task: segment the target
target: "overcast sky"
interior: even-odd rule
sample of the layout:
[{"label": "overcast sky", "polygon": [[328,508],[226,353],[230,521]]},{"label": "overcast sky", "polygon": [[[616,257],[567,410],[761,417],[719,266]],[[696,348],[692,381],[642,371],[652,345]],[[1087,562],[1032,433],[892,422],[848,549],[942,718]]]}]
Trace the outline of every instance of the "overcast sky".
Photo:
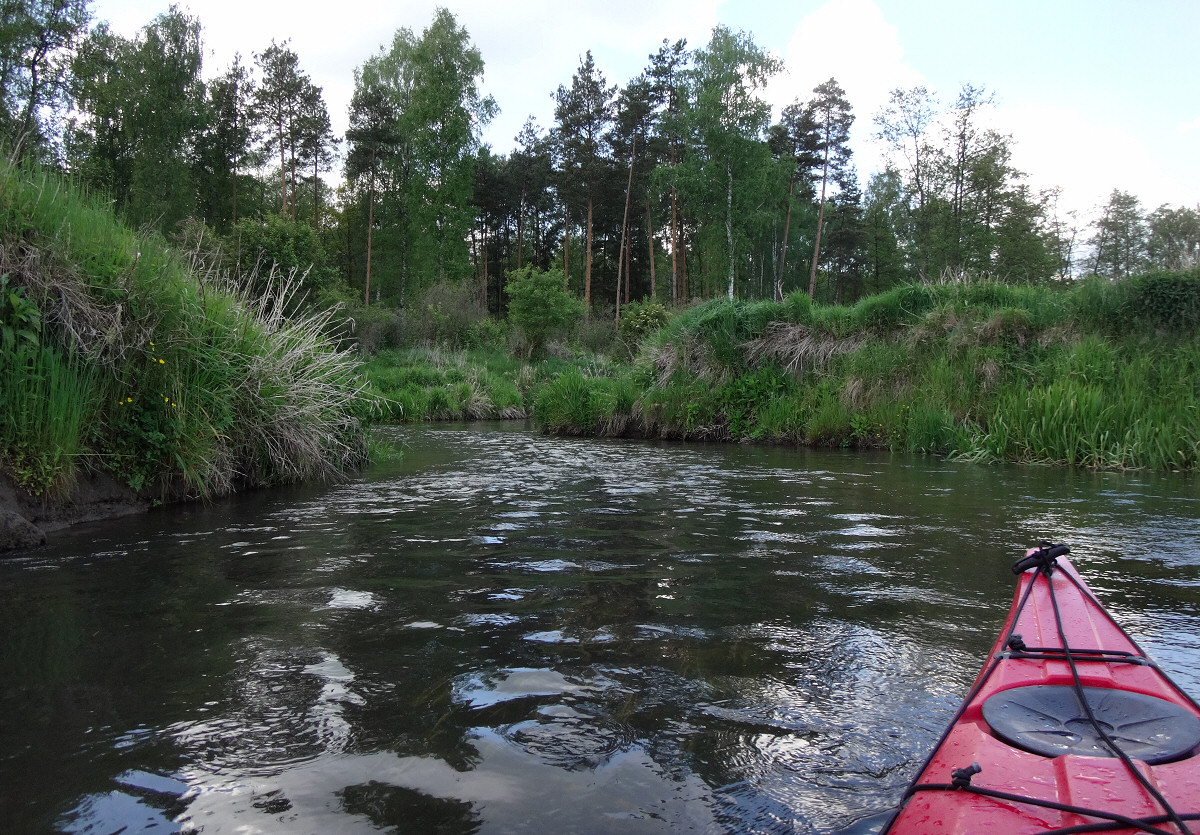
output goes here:
[{"label": "overcast sky", "polygon": [[[419,34],[430,22],[436,5],[446,6],[471,35],[486,64],[483,91],[494,96],[502,111],[483,137],[497,153],[507,153],[527,117],[533,114],[544,129],[553,123],[553,90],[569,82],[588,48],[610,84],[623,84],[643,70],[663,39],[686,38],[690,47],[704,47],[715,24],[753,33],[756,43],[783,59],[787,68],[766,93],[778,110],[832,76],[842,83],[857,117],[851,137],[861,181],[882,167],[882,149],[873,138],[873,117],[894,87],[923,84],[950,102],[965,81],[995,92],[994,125],[1014,138],[1014,163],[1036,188],[1061,186],[1065,207],[1086,215],[1116,188],[1136,194],[1147,211],[1163,204],[1196,206],[1200,201],[1200,10],[1198,0],[840,0],[612,0],[587,4],[566,0],[344,0],[322,4],[277,0],[192,0],[179,5],[202,21],[206,77],[221,73],[238,51],[247,59],[274,41],[290,40],[303,68],[324,91],[335,130],[344,132],[355,69],[404,26]],[[164,0],[95,0],[95,17],[129,37],[170,5]]]}]

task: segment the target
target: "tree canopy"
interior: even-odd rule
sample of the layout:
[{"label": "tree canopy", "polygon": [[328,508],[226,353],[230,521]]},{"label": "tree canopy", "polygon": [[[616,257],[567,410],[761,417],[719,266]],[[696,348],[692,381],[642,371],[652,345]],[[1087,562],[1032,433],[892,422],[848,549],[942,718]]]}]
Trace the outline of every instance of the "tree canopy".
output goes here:
[{"label": "tree canopy", "polygon": [[452,12],[440,7],[421,31],[403,27],[355,68],[348,129],[336,136],[323,92],[288,41],[272,41],[248,58],[206,75],[202,22],[174,6],[127,38],[92,20],[88,0],[8,0],[0,5],[0,131],[10,150],[61,168],[107,199],[128,222],[178,236],[203,227],[240,269],[267,250],[279,268],[313,269],[309,282],[367,302],[404,306],[409,295],[438,282],[466,282],[497,316],[509,309],[508,274],[515,270],[561,271],[564,288],[582,298],[585,312],[617,318],[623,305],[647,298],[678,305],[697,298],[779,298],[801,289],[816,301],[848,301],[909,281],[959,281],[980,278],[1026,283],[1064,280],[1086,271],[1116,279],[1150,267],[1186,270],[1200,259],[1200,207],[1161,206],[1148,213],[1134,195],[1115,190],[1092,224],[1059,210],[1061,191],[1035,191],[1012,162],[1016,138],[988,128],[993,92],[967,83],[947,100],[923,86],[896,89],[873,119],[875,135],[889,150],[885,166],[860,178],[849,149],[855,107],[834,77],[775,113],[765,87],[785,67],[749,34],[718,25],[701,47],[664,38],[637,76],[611,80],[588,50],[570,79],[545,86],[554,102],[554,123],[543,128],[531,116],[507,152],[484,146],[482,132],[499,110],[484,88],[484,57]]}]

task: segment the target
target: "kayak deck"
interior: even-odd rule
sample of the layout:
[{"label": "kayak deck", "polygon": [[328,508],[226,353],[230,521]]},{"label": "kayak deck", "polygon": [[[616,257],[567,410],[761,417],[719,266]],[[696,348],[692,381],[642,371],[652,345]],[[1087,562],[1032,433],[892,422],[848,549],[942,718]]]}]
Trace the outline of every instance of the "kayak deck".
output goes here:
[{"label": "kayak deck", "polygon": [[[1200,835],[1200,708],[1180,690],[1112,619],[1066,559],[1059,556],[1048,573],[1040,568],[1022,572],[1008,619],[958,715],[912,785],[887,833],[1040,833],[1058,831],[1181,832],[1180,823]],[[1132,759],[1127,764],[1103,742],[1104,735],[1115,741]],[[1080,691],[1089,704],[1080,705]],[[1145,778],[1140,782],[1130,766]]]}]

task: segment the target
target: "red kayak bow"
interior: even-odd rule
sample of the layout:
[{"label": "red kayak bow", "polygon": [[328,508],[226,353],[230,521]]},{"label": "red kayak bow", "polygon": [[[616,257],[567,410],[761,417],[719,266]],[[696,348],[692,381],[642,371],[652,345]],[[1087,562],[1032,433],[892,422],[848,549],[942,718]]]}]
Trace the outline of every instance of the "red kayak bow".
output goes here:
[{"label": "red kayak bow", "polygon": [[1045,544],[1012,567],[1020,576],[1009,617],[973,687],[943,737],[909,789],[886,833],[893,835],[990,832],[1003,833],[1143,832],[1200,835],[1200,707],[1168,678],[1103,608],[1066,558],[1067,546]]}]

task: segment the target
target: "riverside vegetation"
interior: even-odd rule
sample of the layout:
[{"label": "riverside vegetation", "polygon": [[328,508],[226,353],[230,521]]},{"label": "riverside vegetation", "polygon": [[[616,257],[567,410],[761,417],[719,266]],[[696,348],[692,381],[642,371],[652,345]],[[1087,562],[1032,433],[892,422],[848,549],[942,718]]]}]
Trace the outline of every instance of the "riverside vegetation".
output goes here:
[{"label": "riverside vegetation", "polygon": [[[53,173],[10,161],[0,164],[0,455],[4,473],[27,494],[52,500],[63,497],[81,472],[103,472],[153,500],[223,495],[239,488],[345,475],[366,459],[364,421],[371,408],[354,354],[336,340],[334,312],[307,313],[298,303],[299,279],[294,275],[249,278],[216,271],[173,250],[158,233],[136,234],[117,220],[107,205],[82,195]],[[266,285],[266,292],[252,294],[240,288]]]},{"label": "riverside vegetation", "polygon": [[[779,303],[714,300],[686,309],[669,319],[658,304],[634,305],[623,333],[594,322],[561,328],[545,359],[523,366],[494,347],[419,349],[379,355],[365,368],[379,390],[405,406],[400,419],[509,417],[531,414],[546,431],[560,434],[774,442],[935,453],[976,461],[1009,461],[1103,468],[1196,469],[1200,455],[1200,270],[1148,273],[1118,282],[1096,277],[1065,285],[1017,286],[986,282],[899,286],[848,306],[813,305],[802,291]],[[643,311],[655,311],[654,321],[639,334]],[[521,354],[519,330],[512,338]]]}]

